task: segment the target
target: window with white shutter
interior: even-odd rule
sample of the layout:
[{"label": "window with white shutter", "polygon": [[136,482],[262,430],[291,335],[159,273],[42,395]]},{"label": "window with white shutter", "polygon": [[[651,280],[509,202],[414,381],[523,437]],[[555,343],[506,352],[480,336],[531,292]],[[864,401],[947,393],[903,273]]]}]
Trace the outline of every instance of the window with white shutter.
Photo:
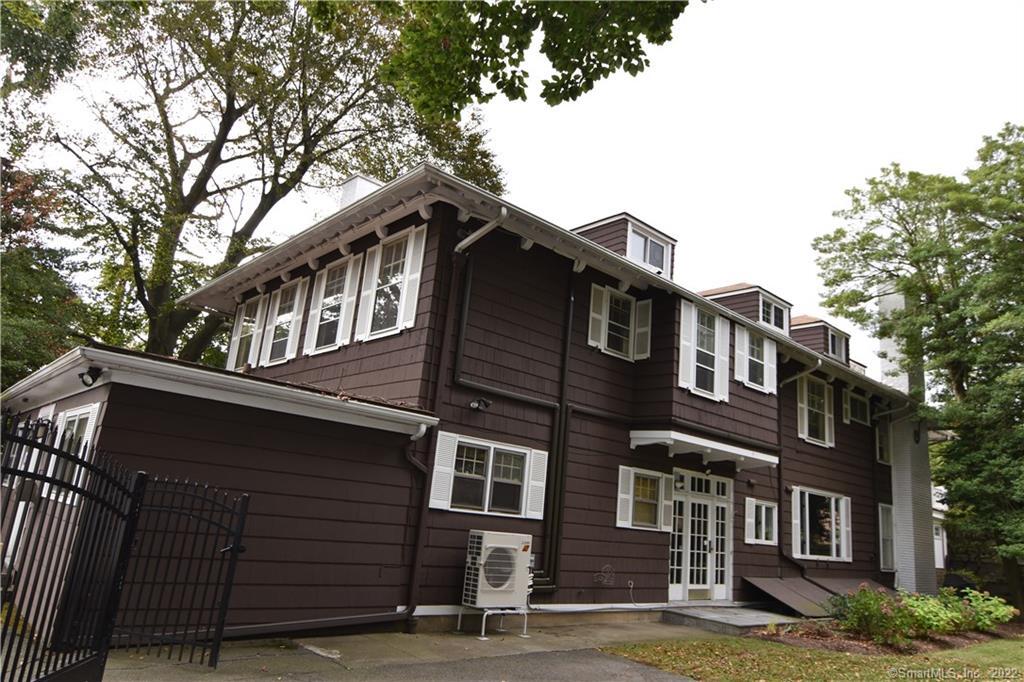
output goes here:
[{"label": "window with white shutter", "polygon": [[748,497],[745,503],[745,543],[750,544],[776,545],[778,541],[778,513],[777,504],[775,503]]},{"label": "window with white shutter", "polygon": [[430,507],[460,512],[543,519],[548,457],[548,452],[467,437],[447,432],[438,432],[430,495]]},{"label": "window with white shutter", "polygon": [[750,388],[765,393],[772,394],[776,393],[776,342],[737,324],[735,334],[735,366],[734,373],[735,379]]},{"label": "window with white shutter", "polygon": [[350,342],[351,335],[351,326],[357,294],[359,271],[362,255],[345,257],[330,264],[316,274],[306,333],[304,350],[305,354],[315,354],[333,350]]},{"label": "window with white shutter", "polygon": [[366,265],[362,280],[358,318],[356,325],[356,341],[365,341],[392,335],[414,325],[419,295],[427,229],[425,225],[415,228],[409,228],[387,238],[366,251]]},{"label": "window with white shutter", "polygon": [[618,472],[618,492],[616,522],[616,527],[663,532],[670,532],[672,527],[672,495],[674,480],[673,475],[655,471],[631,467],[620,466]]},{"label": "window with white shutter", "polygon": [[259,355],[259,345],[262,310],[267,297],[254,297],[240,304],[237,308],[228,355],[226,369],[241,370],[246,364],[255,365]]},{"label": "window with white shutter", "polygon": [[728,319],[711,313],[685,300],[681,300],[679,376],[679,386],[690,390],[698,395],[720,401],[728,401],[730,353],[730,323]]},{"label": "window with white shutter", "polygon": [[260,365],[271,365],[284,362],[296,356],[298,349],[299,335],[302,324],[306,278],[289,282],[272,293],[269,298],[268,310],[264,327]]},{"label": "window with white shutter", "polygon": [[648,358],[650,354],[651,330],[651,304],[649,300],[640,301],[611,287],[606,287],[592,284],[588,332],[588,344],[614,356],[631,361]]},{"label": "window with white shutter", "polygon": [[[97,422],[100,403],[94,403],[65,411],[59,415],[56,422],[57,432],[55,444],[61,449],[71,453],[85,461],[92,460],[92,442]],[[47,477],[61,482],[65,485],[43,484],[42,496],[60,502],[73,505],[77,504],[79,493],[74,491],[72,487],[81,487],[84,482],[85,468],[71,460],[39,451],[39,457],[48,458]]]},{"label": "window with white shutter", "polygon": [[808,442],[825,447],[833,447],[835,443],[834,416],[834,403],[833,388],[823,380],[809,376],[803,376],[798,379],[798,427],[799,437]]}]

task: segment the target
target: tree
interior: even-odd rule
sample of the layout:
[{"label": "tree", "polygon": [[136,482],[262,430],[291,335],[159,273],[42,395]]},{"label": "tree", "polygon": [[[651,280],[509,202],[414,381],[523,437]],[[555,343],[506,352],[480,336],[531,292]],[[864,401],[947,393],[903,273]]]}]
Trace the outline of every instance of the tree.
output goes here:
[{"label": "tree", "polygon": [[91,324],[90,311],[80,297],[70,278],[76,269],[67,250],[49,245],[58,231],[49,219],[57,203],[55,193],[47,189],[40,179],[11,167],[10,162],[4,158],[0,175],[2,183],[2,200],[0,204],[0,250],[2,261],[0,272],[0,316],[3,325],[0,336],[0,388],[5,389],[88,337],[86,331]]},{"label": "tree", "polygon": [[[44,126],[26,156],[55,171],[67,165],[59,190],[68,199],[56,216],[70,225],[102,275],[98,292],[106,315],[119,323],[103,332],[103,340],[138,340],[148,351],[198,360],[225,329],[223,317],[177,306],[176,299],[195,286],[238,265],[244,257],[266,246],[256,234],[273,208],[296,189],[330,185],[356,171],[389,179],[417,161],[429,159],[492,191],[502,192],[502,177],[475,117],[466,123],[426,124],[394,87],[380,78],[380,66],[393,51],[399,34],[392,11],[369,2],[340,4],[329,34],[315,29],[305,7],[293,1],[130,4],[109,12],[90,2],[78,16],[90,16],[89,30],[78,33],[71,65],[57,84],[86,83],[75,122],[55,118]],[[37,112],[46,102],[45,88],[23,88],[5,103],[10,111]],[[59,3],[34,6],[42,13],[58,11]],[[19,128],[25,136],[34,128],[26,123]],[[21,107],[11,105],[14,96],[24,98]],[[52,148],[63,150],[63,158],[55,159]]]},{"label": "tree", "polygon": [[[1024,126],[1007,124],[997,135],[985,138],[976,165],[959,178],[908,172],[893,164],[862,188],[849,190],[850,207],[836,213],[844,225],[814,242],[826,291],[825,305],[834,312],[871,328],[877,336],[895,339],[907,368],[921,362],[927,371],[935,405],[922,407],[922,414],[957,434],[935,457],[934,477],[946,487],[949,521],[961,532],[986,541],[1000,558],[1018,605],[1022,604],[1020,560],[1024,558]],[[907,302],[906,309],[882,316],[873,302],[885,292],[900,292]]]},{"label": "tree", "polygon": [[[528,0],[512,0],[505,2],[408,2],[390,7],[401,22],[401,40],[384,67],[386,75],[423,115],[433,118],[456,118],[469,104],[486,102],[498,92],[513,100],[525,100],[527,73],[522,66],[536,32],[544,34],[539,48],[554,69],[554,75],[543,83],[541,97],[550,105],[572,100],[591,90],[598,81],[621,70],[635,76],[649,66],[643,43],[659,45],[671,40],[673,23],[689,2],[535,2]],[[307,0],[319,25],[329,30],[344,19],[344,6],[332,0]],[[485,92],[484,80],[494,88]]]}]

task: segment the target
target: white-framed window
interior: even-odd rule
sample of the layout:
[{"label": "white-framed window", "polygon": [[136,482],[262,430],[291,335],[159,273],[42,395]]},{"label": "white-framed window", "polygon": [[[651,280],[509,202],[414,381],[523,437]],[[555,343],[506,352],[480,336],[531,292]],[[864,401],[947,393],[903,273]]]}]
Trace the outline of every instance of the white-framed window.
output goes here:
[{"label": "white-framed window", "polygon": [[651,324],[651,300],[638,300],[611,287],[592,284],[591,290],[590,312],[588,334],[588,344],[599,349],[603,352],[631,361],[645,359],[650,356]]},{"label": "white-framed window", "polygon": [[304,351],[308,354],[316,354],[332,350],[350,342],[358,291],[358,281],[362,259],[362,254],[343,258],[328,265],[318,272],[315,279],[309,317],[307,325]]},{"label": "white-framed window", "polygon": [[691,301],[681,300],[680,333],[679,386],[690,390],[698,395],[721,401],[728,401],[730,330],[730,324],[727,318],[715,315],[694,305]]},{"label": "white-framed window", "polygon": [[671,257],[671,245],[667,240],[661,239],[649,232],[639,229],[630,222],[627,250],[627,257],[636,262],[643,264],[660,273],[668,271]]},{"label": "white-framed window", "polygon": [[787,333],[789,330],[789,308],[776,299],[768,296],[761,292],[760,295],[760,314],[759,321],[763,324],[777,328]]},{"label": "white-framed window", "polygon": [[846,561],[852,561],[851,503],[850,498],[832,493],[803,487],[794,486],[791,499],[793,536],[793,554],[795,558]]},{"label": "white-framed window", "polygon": [[778,509],[776,503],[748,497],[745,502],[745,543],[752,544],[777,545],[778,541]]},{"label": "white-framed window", "polygon": [[616,527],[650,531],[669,532],[672,528],[673,487],[674,479],[673,474],[620,465],[618,472],[618,499],[616,519]]},{"label": "white-framed window", "polygon": [[828,328],[828,355],[838,360],[845,362],[846,358],[847,336]]},{"label": "white-framed window", "polygon": [[854,422],[870,426],[870,404],[868,398],[862,395],[855,393],[848,388],[844,388],[842,393],[843,397],[843,421],[847,424]]},{"label": "white-framed window", "polygon": [[255,366],[258,362],[260,354],[261,331],[268,297],[264,296],[258,296],[242,302],[237,308],[234,322],[226,367],[233,370],[241,370],[247,365]]},{"label": "white-framed window", "polygon": [[878,504],[879,531],[879,566],[880,570],[890,572],[895,570],[894,548],[894,524],[893,507],[888,504]]},{"label": "white-framed window", "polygon": [[285,283],[270,295],[262,345],[261,365],[271,365],[281,363],[297,356],[300,330],[302,323],[307,278],[303,278]]},{"label": "white-framed window", "polygon": [[835,443],[833,387],[823,380],[810,376],[803,376],[798,379],[798,436],[808,442],[825,447],[834,447]]},{"label": "white-framed window", "polygon": [[366,251],[355,339],[359,341],[371,340],[395,334],[414,325],[419,294],[427,226],[408,228],[386,238]]},{"label": "white-framed window", "polygon": [[[91,453],[91,443],[96,424],[100,403],[94,403],[67,410],[59,415],[56,422],[57,434],[55,445],[60,449],[73,454],[85,461],[89,460]],[[54,454],[40,452],[39,456],[48,458],[47,476],[60,481],[68,486],[82,487],[84,483],[85,468],[76,462]],[[77,504],[78,494],[67,487],[48,483],[43,486],[42,495],[56,501],[72,504]]]},{"label": "white-framed window", "polygon": [[891,440],[891,432],[888,421],[880,421],[875,428],[876,461],[883,464],[892,465]]},{"label": "white-framed window", "polygon": [[753,389],[770,394],[775,394],[777,390],[777,361],[775,341],[749,330],[738,324],[735,329],[735,359],[734,374],[736,380]]},{"label": "white-framed window", "polygon": [[512,516],[534,519],[543,518],[548,456],[547,452],[516,445],[495,442],[447,432],[438,432],[429,504],[431,508],[470,513]]}]

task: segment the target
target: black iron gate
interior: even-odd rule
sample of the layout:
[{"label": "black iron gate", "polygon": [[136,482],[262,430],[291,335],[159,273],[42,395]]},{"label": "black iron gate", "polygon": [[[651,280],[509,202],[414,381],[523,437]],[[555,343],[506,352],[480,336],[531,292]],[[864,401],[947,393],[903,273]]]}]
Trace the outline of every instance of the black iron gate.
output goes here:
[{"label": "black iron gate", "polygon": [[33,680],[99,680],[102,676],[128,556],[147,480],[145,473],[130,472],[97,453],[90,453],[83,429],[68,423],[59,435],[48,420],[30,421],[4,416],[2,427],[2,543],[2,679],[6,682]]},{"label": "black iron gate", "polygon": [[136,537],[115,630],[115,644],[183,660],[216,666],[238,557],[244,550],[242,539],[248,504],[248,495],[236,496],[200,483],[154,478],[149,481],[142,504]]}]

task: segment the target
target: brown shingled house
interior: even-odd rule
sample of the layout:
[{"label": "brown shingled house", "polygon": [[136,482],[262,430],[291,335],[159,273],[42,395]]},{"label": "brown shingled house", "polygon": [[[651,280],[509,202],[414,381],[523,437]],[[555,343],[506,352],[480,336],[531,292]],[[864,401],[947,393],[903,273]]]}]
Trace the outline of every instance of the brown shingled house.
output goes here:
[{"label": "brown shingled house", "polygon": [[[687,274],[673,265],[684,245],[626,212],[568,231],[429,165],[421,165],[270,250],[183,297],[185,303],[235,318],[226,371],[110,348],[79,348],[13,387],[4,396],[6,405],[44,416],[89,415],[91,439],[127,465],[252,493],[246,544],[229,613],[228,634],[330,626],[450,612],[459,602],[469,529],[530,533],[534,537],[534,604],[591,605],[763,599],[766,580],[870,580],[915,590],[934,590],[927,443],[915,442],[908,397],[850,364],[849,337],[829,323],[791,315],[789,302],[759,286],[745,283],[695,294],[674,282]],[[99,378],[86,389],[77,375],[95,367]]]}]

